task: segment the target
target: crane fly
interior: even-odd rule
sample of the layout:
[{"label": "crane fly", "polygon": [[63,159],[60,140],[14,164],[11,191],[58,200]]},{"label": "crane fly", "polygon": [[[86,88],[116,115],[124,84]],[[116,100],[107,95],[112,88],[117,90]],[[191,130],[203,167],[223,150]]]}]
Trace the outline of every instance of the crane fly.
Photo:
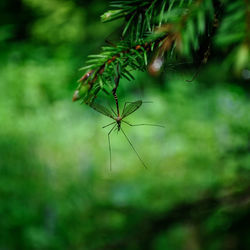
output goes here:
[{"label": "crane fly", "polygon": [[110,170],[112,170],[111,159],[111,148],[110,135],[114,130],[121,131],[124,135],[126,139],[136,154],[138,158],[144,167],[147,168],[146,164],[144,162],[136,150],[128,137],[122,128],[122,123],[124,123],[130,126],[139,126],[143,125],[154,126],[163,127],[165,126],[150,124],[131,124],[123,119],[125,118],[136,111],[136,110],[140,108],[143,102],[140,100],[137,101],[133,102],[125,102],[125,103],[122,111],[120,115],[118,103],[117,104],[117,113],[111,106],[110,109],[109,109],[100,104],[96,103],[92,103],[90,106],[95,110],[100,113],[114,120],[113,122],[102,127],[105,128],[112,125],[114,126],[111,129],[108,133],[109,152],[110,162]]}]

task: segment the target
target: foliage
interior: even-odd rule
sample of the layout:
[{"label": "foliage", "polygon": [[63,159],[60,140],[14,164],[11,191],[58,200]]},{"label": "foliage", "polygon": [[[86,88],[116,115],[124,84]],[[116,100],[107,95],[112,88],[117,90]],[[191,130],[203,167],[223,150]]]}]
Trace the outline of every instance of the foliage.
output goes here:
[{"label": "foliage", "polygon": [[[81,99],[87,104],[92,103],[102,89],[106,93],[111,93],[110,89],[114,89],[114,77],[116,73],[116,66],[119,65],[122,77],[132,81],[134,78],[130,70],[139,70],[143,71],[148,70],[153,75],[157,75],[160,71],[163,65],[164,57],[168,56],[168,59],[179,56],[189,58],[193,57],[194,53],[198,54],[203,46],[208,46],[203,52],[203,63],[207,62],[210,52],[210,47],[216,44],[219,50],[229,48],[232,43],[237,43],[237,47],[234,47],[232,53],[237,53],[235,65],[236,72],[241,72],[245,67],[249,66],[249,38],[247,34],[247,26],[249,22],[249,9],[246,1],[241,0],[235,1],[214,1],[210,0],[204,1],[192,0],[188,1],[178,0],[144,1],[140,0],[134,1],[126,0],[124,1],[115,1],[111,2],[112,10],[104,13],[101,18],[103,22],[108,22],[123,18],[124,22],[124,26],[122,29],[122,39],[115,45],[102,47],[102,52],[96,55],[89,55],[90,59],[85,63],[88,65],[81,69],[86,71],[79,81],[79,85],[73,96],[73,101]],[[231,32],[230,28],[233,20],[237,24]],[[204,39],[210,40],[205,44]],[[219,32],[215,31],[219,25]]]}]

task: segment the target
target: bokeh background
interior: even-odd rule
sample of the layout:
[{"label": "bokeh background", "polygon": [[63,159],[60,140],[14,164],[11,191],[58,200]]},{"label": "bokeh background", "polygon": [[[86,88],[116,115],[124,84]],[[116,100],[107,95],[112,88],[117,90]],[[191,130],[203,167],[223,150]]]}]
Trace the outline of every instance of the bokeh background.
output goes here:
[{"label": "bokeh background", "polygon": [[161,77],[156,79],[145,73],[135,73],[135,81],[129,82],[122,80],[118,94],[121,102],[141,99],[154,102],[145,104],[127,119],[132,123],[152,123],[164,125],[164,129],[153,127],[123,127],[148,167],[146,171],[121,133],[112,135],[112,157],[113,171],[109,172],[109,158],[107,136],[108,131],[100,128],[111,121],[87,106],[72,102],[71,98],[81,74],[77,69],[83,66],[88,54],[98,53],[106,38],[112,37],[119,28],[120,22],[103,24],[99,21],[100,15],[108,10],[108,2],[99,0],[90,1],[74,0],[1,0],[0,5],[0,231],[0,250],[29,249],[153,249],[157,250],[204,249],[250,249],[250,153],[250,116],[249,81],[230,71],[219,52],[213,54],[196,79],[190,83],[186,82],[197,69],[184,64],[166,67]]}]

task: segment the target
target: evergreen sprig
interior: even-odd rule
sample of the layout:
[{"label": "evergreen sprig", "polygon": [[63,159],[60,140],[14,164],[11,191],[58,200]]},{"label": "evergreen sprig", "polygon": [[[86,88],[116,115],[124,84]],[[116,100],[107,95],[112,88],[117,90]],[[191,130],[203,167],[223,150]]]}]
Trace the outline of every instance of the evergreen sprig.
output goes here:
[{"label": "evergreen sprig", "polygon": [[[233,2],[228,0],[150,0],[143,1],[141,0],[121,0],[119,1],[112,1],[110,5],[112,9],[103,14],[100,19],[104,22],[107,22],[123,18],[124,22],[122,29],[122,39],[114,46],[107,46],[103,47],[101,53],[97,55],[90,55],[85,67],[81,69],[87,71],[79,81],[79,85],[73,96],[73,101],[81,99],[87,104],[91,104],[101,90],[109,94],[114,86],[114,78],[117,73],[117,68],[119,68],[119,73],[121,78],[125,78],[129,80],[133,79],[132,70],[148,71],[153,75],[157,75],[160,71],[164,61],[164,58],[168,58],[177,54],[188,57],[192,56],[194,52],[199,50],[201,46],[201,38],[204,37],[213,41],[214,35],[216,38],[216,43],[220,46],[229,45],[236,42],[249,41],[246,35],[247,20],[249,9],[245,7],[248,0],[238,0]],[[235,28],[230,30],[230,17],[238,23]],[[218,25],[219,18],[223,19],[218,33],[214,32]],[[221,14],[225,5],[224,19]],[[206,59],[202,62],[207,61],[208,55],[206,51]],[[247,10],[242,11],[243,7]],[[249,44],[247,47],[249,52]]]},{"label": "evergreen sprig", "polygon": [[242,70],[250,68],[250,0],[234,1],[224,0],[225,5],[224,12],[225,17],[222,19],[221,24],[218,29],[218,33],[215,37],[215,45],[220,48],[227,49],[227,56],[224,63],[228,68],[229,71],[232,67],[237,76],[241,74]]}]

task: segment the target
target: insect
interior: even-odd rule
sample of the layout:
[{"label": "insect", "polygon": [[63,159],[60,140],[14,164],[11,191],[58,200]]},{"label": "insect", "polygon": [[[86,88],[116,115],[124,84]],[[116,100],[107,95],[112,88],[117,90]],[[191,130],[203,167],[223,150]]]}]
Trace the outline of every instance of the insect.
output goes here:
[{"label": "insect", "polygon": [[113,122],[102,127],[105,128],[112,125],[114,126],[111,129],[108,133],[109,152],[110,164],[110,170],[112,170],[111,159],[111,148],[110,135],[114,130],[121,131],[136,154],[138,158],[144,167],[147,168],[146,164],[144,162],[136,150],[128,137],[122,128],[122,123],[124,123],[130,126],[138,126],[145,125],[163,127],[165,126],[150,124],[131,124],[123,119],[125,118],[136,111],[136,110],[140,108],[143,102],[140,100],[137,101],[133,102],[125,102],[122,112],[120,114],[118,103],[118,101],[116,107],[117,109],[115,113],[115,111],[111,106],[110,109],[109,109],[100,104],[96,103],[92,103],[90,106],[95,110],[100,113],[114,120]]}]

